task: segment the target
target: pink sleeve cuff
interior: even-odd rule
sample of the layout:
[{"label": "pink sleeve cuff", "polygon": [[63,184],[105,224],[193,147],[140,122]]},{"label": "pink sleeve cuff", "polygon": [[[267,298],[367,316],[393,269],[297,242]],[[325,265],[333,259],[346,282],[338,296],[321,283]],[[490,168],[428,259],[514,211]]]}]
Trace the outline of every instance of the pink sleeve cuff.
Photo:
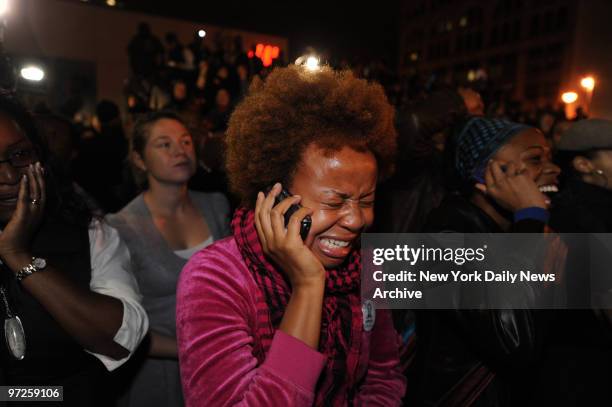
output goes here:
[{"label": "pink sleeve cuff", "polygon": [[290,381],[310,392],[314,392],[317,381],[324,366],[327,358],[298,339],[279,330],[277,330],[274,335],[267,357],[263,365],[268,369],[280,377]]}]

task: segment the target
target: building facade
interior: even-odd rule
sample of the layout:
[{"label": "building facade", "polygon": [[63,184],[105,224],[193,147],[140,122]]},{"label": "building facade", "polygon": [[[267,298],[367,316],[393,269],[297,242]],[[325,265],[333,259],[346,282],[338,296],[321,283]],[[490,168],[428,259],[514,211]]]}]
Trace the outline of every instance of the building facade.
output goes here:
[{"label": "building facade", "polygon": [[[534,104],[539,107],[561,104],[561,93],[574,90],[579,96],[573,107],[582,106],[594,115],[612,117],[612,89],[606,76],[612,67],[607,47],[612,41],[612,24],[606,21],[612,13],[612,2],[604,0],[541,0],[537,1],[519,0],[407,0],[402,3],[402,19],[399,55],[400,73],[404,75],[419,75],[454,84],[462,84],[474,81],[486,81],[488,90],[495,95],[527,104]],[[596,85],[591,97],[580,85],[580,78],[588,75],[595,77]]]},{"label": "building facade", "polygon": [[258,44],[276,48],[277,54],[288,53],[288,38],[188,21],[123,10],[116,7],[102,7],[80,1],[54,0],[19,0],[10,2],[10,9],[4,18],[6,23],[4,48],[11,56],[18,70],[24,65],[35,64],[44,68],[46,72],[45,79],[38,84],[34,84],[22,90],[29,95],[39,94],[52,107],[64,103],[63,97],[70,92],[69,86],[90,87],[83,90],[90,103],[106,98],[125,108],[124,86],[130,75],[127,47],[135,33],[140,22],[148,23],[154,35],[161,39],[169,32],[174,32],[184,45],[189,44],[199,30],[206,30],[205,45],[214,49],[215,40],[222,36],[226,38],[241,37],[245,51]]}]

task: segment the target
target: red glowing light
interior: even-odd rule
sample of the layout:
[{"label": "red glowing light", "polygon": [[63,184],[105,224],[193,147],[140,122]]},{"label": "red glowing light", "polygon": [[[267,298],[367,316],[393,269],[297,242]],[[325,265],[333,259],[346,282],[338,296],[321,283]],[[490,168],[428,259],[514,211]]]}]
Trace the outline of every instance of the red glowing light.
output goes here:
[{"label": "red glowing light", "polygon": [[[280,48],[276,46],[262,44],[260,43],[256,45],[255,51],[255,55],[261,59],[265,68],[271,65],[274,59],[278,58],[280,54]],[[252,51],[248,54],[251,55]]]}]

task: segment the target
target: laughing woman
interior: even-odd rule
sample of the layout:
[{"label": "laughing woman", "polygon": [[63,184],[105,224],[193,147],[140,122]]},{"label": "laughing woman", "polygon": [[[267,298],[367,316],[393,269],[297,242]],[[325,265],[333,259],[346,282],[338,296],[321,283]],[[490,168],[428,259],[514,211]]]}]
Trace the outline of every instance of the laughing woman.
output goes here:
[{"label": "laughing woman", "polygon": [[[398,342],[388,312],[378,310],[374,324],[364,323],[360,295],[360,260],[358,246],[360,235],[373,222],[373,204],[377,181],[389,173],[395,146],[393,111],[380,87],[355,78],[349,72],[338,73],[326,68],[312,73],[298,67],[276,69],[263,84],[255,85],[233,114],[228,128],[228,169],[233,189],[241,196],[243,205],[234,215],[232,236],[200,252],[189,261],[181,276],[177,297],[177,332],[182,381],[187,405],[303,406],[318,405],[399,405],[406,385],[399,371]],[[300,233],[300,223],[307,216],[311,217],[311,228],[303,241]],[[291,216],[286,228],[283,216],[293,203],[302,207]],[[284,188],[290,196],[283,200],[277,199]]]},{"label": "laughing woman", "polygon": [[[458,406],[531,406],[539,366],[535,362],[542,339],[542,326],[533,310],[514,309],[427,310],[417,313],[417,333],[420,345],[415,365],[419,367],[418,384],[413,386],[407,401],[415,405]],[[545,193],[556,190],[559,168],[551,162],[550,149],[543,134],[538,129],[500,119],[474,117],[469,119],[451,141],[455,143],[455,167],[463,184],[462,193],[449,193],[440,206],[431,212],[424,229],[429,232],[488,233],[544,233],[547,229],[549,199]]]}]

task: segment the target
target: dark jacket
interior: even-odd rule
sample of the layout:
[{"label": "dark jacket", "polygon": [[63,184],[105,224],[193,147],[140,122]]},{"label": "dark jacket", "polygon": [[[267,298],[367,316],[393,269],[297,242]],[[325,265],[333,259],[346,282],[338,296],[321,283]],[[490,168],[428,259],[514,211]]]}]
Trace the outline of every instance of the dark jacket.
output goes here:
[{"label": "dark jacket", "polygon": [[[541,336],[539,330],[542,325],[536,320],[540,317],[531,311],[521,310],[427,310],[417,312],[416,328],[417,336],[417,353],[415,367],[422,373],[417,375],[419,382],[411,384],[412,392],[406,401],[406,405],[435,406],[523,406],[528,404],[532,387],[530,379],[533,375],[533,368],[537,355]],[[430,215],[425,227],[425,232],[494,233],[502,232],[501,228],[482,210],[458,194],[450,194]],[[527,219],[512,225],[512,231],[542,233],[545,226],[543,222]]]},{"label": "dark jacket", "polygon": [[607,189],[586,183],[574,178],[570,179],[559,195],[554,201],[554,205],[551,214],[551,227],[559,232],[568,233],[612,233],[612,191]]},{"label": "dark jacket", "polygon": [[[549,342],[544,350],[541,374],[541,388],[555,388],[564,389],[571,384],[572,391],[561,391],[540,395],[539,399],[556,406],[597,405],[612,404],[612,387],[609,382],[612,377],[612,330],[608,321],[598,313],[588,309],[574,309],[556,313],[556,320],[549,330]],[[550,223],[552,228],[558,233],[612,233],[612,191],[583,182],[578,179],[571,179],[554,200]],[[570,252],[564,274],[572,295],[580,295],[579,288],[583,287],[588,292],[592,291],[590,277],[584,270],[584,261],[580,261],[579,254]],[[589,252],[586,238],[581,248]]]},{"label": "dark jacket", "polygon": [[[58,324],[40,303],[21,287],[14,277],[14,273],[2,267],[0,273],[1,283],[7,288],[9,304],[13,312],[20,317],[25,331],[27,347],[24,360],[15,360],[9,353],[3,337],[0,341],[0,385],[41,386],[59,385],[64,387],[64,405],[77,406],[92,406],[105,405],[103,393],[109,389],[101,382],[107,378],[107,371],[99,360],[88,352]],[[87,226],[74,226],[58,221],[47,220],[42,226],[33,243],[33,255],[46,259],[60,270],[75,284],[88,290],[91,278],[91,269],[89,239]],[[2,305],[0,310],[2,317],[6,316],[6,311]]]}]

